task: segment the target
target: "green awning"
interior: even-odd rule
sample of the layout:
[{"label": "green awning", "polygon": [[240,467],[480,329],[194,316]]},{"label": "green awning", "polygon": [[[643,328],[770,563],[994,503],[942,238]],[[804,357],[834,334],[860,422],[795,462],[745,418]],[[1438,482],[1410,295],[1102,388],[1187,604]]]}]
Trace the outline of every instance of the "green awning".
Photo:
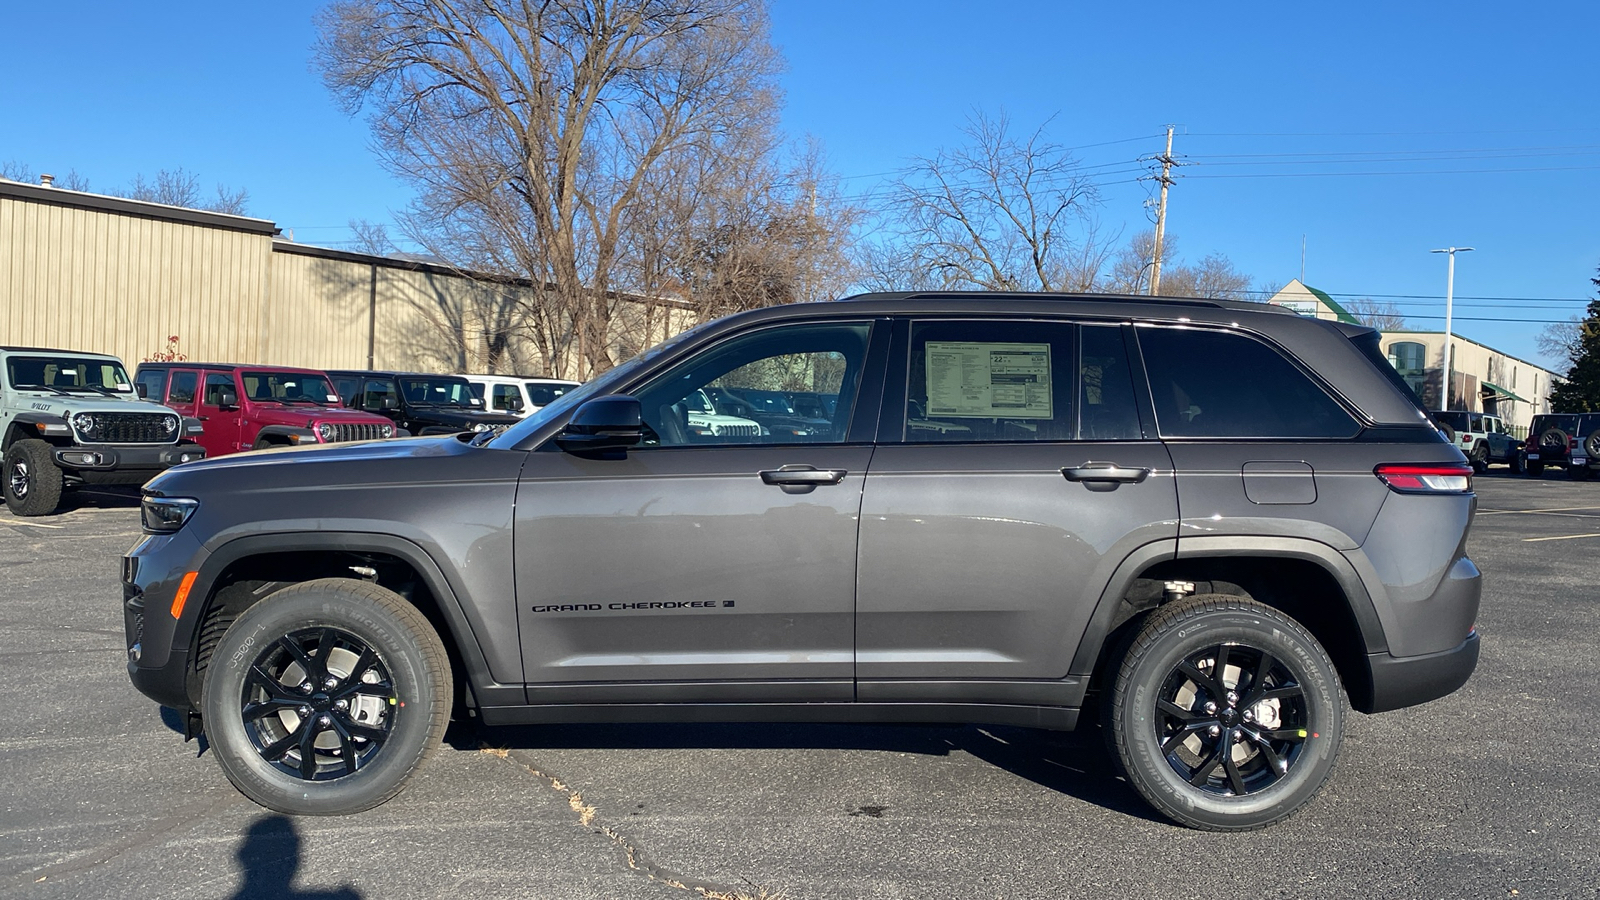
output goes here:
[{"label": "green awning", "polygon": [[1481,383],[1481,388],[1490,392],[1495,395],[1489,399],[1509,399],[1521,402],[1530,402],[1506,389],[1489,382],[1485,381]]}]

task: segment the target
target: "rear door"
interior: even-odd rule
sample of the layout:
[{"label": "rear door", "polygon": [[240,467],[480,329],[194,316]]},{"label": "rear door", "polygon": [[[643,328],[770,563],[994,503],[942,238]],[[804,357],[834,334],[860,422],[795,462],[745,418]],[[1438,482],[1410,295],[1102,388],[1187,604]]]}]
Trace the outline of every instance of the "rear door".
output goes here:
[{"label": "rear door", "polygon": [[936,702],[958,697],[972,702],[1074,705],[1078,700],[1065,676],[1102,588],[1125,557],[1148,544],[1172,545],[1177,532],[1177,500],[1171,463],[1163,446],[1143,427],[1136,397],[1126,328],[1118,324],[970,319],[903,321],[890,367],[900,375],[885,394],[885,415],[863,498],[857,609],[857,671],[859,700]]}]

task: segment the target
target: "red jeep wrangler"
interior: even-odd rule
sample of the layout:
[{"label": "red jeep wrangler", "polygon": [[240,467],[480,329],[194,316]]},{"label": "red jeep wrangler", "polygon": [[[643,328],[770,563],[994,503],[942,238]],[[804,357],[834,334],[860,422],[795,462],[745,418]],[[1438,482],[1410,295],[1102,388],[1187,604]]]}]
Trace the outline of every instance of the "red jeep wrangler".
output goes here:
[{"label": "red jeep wrangler", "polygon": [[197,438],[209,457],[269,447],[387,438],[397,436],[396,426],[381,416],[345,408],[322,371],[295,368],[183,362],[140,363],[134,380],[140,395],[164,403],[184,416],[193,416],[204,422],[204,433]]}]

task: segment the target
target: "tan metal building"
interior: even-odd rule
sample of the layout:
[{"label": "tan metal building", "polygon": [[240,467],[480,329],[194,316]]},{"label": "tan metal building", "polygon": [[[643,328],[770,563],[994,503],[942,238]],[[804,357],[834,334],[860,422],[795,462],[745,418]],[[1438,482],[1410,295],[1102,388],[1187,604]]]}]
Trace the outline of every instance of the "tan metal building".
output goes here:
[{"label": "tan metal building", "polygon": [[[492,278],[419,261],[321,248],[284,241],[272,221],[181,208],[0,179],[0,344],[54,347],[116,354],[131,366],[166,349],[176,336],[176,351],[193,360],[331,368],[371,368],[447,372],[485,372],[489,351],[484,311],[539,299],[532,282]],[[688,304],[666,299],[630,298],[617,317],[617,351],[631,354],[623,335],[640,333],[647,314],[657,341],[694,323]],[[532,375],[565,372],[570,361],[543,359],[532,341],[513,335],[504,350],[498,371]]]}]

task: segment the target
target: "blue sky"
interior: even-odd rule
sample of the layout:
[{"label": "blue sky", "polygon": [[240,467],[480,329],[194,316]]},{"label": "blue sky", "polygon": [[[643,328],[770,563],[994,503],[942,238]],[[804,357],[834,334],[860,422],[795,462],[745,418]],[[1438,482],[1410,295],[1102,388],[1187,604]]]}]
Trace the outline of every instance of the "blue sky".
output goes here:
[{"label": "blue sky", "polygon": [[[897,2],[773,0],[774,37],[786,60],[784,125],[792,136],[818,138],[849,193],[870,197],[909,158],[958,142],[961,124],[974,110],[1007,114],[1019,130],[1039,127],[1105,176],[1099,217],[1107,228],[1130,234],[1148,226],[1136,159],[1159,152],[1164,125],[1178,125],[1174,153],[1187,161],[1169,199],[1169,229],[1187,260],[1220,251],[1259,284],[1299,276],[1302,234],[1306,244],[1306,281],[1339,297],[1392,294],[1416,326],[1438,326],[1443,304],[1445,260],[1426,251],[1451,244],[1479,248],[1457,260],[1457,332],[1533,360],[1538,322],[1580,312],[1600,260],[1595,198],[1600,194],[1600,120],[1592,62],[1600,21],[1600,3],[1133,4]],[[74,169],[103,191],[174,165],[251,193],[250,210],[313,244],[347,241],[349,218],[385,221],[409,196],[376,165],[363,122],[339,111],[310,68],[313,4],[90,3],[30,12],[14,6],[0,70],[0,158],[58,174]]]}]

